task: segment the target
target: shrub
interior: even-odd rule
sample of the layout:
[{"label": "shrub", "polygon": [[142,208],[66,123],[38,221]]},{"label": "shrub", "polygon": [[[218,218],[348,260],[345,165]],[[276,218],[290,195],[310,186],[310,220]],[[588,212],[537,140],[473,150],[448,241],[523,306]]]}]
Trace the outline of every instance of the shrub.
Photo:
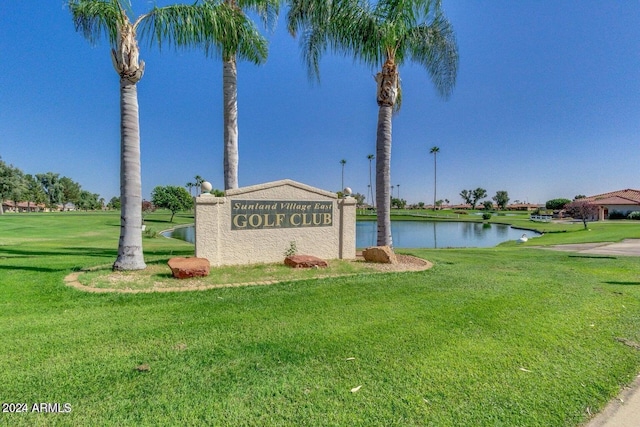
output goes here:
[{"label": "shrub", "polygon": [[635,212],[631,212],[627,217],[628,219],[633,220],[640,220],[640,211],[633,211]]},{"label": "shrub", "polygon": [[624,219],[628,216],[622,212],[613,210],[615,211],[611,211],[608,216],[608,219]]},{"label": "shrub", "polygon": [[482,216],[483,220],[487,220],[491,219],[492,215],[491,213],[487,212],[483,213]]}]

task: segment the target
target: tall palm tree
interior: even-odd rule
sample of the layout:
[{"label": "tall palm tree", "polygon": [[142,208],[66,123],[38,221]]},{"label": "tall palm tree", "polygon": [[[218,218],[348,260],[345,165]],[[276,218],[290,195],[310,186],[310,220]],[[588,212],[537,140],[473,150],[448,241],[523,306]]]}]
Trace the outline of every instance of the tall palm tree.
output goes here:
[{"label": "tall palm tree", "polygon": [[369,184],[368,188],[370,193],[366,196],[369,197],[370,195],[370,199],[372,202],[373,207],[375,208],[375,203],[373,195],[372,176],[372,162],[375,158],[374,154],[370,154],[366,156],[369,161]]},{"label": "tall palm tree", "polygon": [[347,160],[346,159],[342,159],[341,158],[340,163],[342,167],[342,171],[341,178],[342,176],[341,183],[341,190],[339,191],[344,191],[345,186],[344,185],[344,169],[347,162]]},{"label": "tall palm tree", "polygon": [[434,189],[433,208],[435,211],[436,207],[436,192],[437,186],[436,188],[437,178],[437,172],[436,174],[437,166],[437,162],[436,157],[437,159],[437,154],[440,150],[439,147],[435,146],[430,149],[430,153],[434,155]]},{"label": "tall palm tree", "polygon": [[238,188],[238,125],[237,88],[237,59],[249,60],[257,65],[264,63],[267,57],[267,41],[258,31],[252,21],[246,16],[245,12],[257,13],[267,26],[273,25],[277,17],[282,0],[222,0],[228,7],[234,10],[244,18],[242,26],[227,25],[227,34],[214,42],[222,55],[223,67],[224,144],[224,180],[225,190]]},{"label": "tall palm tree", "polygon": [[224,31],[210,22],[225,14],[210,5],[178,5],[155,8],[132,21],[129,16],[130,4],[127,0],[69,0],[68,4],[76,27],[92,43],[96,43],[104,34],[112,48],[111,53],[114,67],[120,78],[121,142],[121,225],[117,259],[113,265],[113,270],[136,270],[145,268],[141,236],[142,216],[141,210],[142,200],[140,157],[140,141],[137,84],[144,74],[144,62],[140,60],[137,38],[137,31],[141,26],[160,43],[166,38],[178,45],[187,41],[193,45],[205,44]]},{"label": "tall palm tree", "polygon": [[[177,47],[185,48],[203,48],[206,55],[216,55],[222,57],[223,67],[223,94],[224,182],[225,190],[238,188],[238,165],[239,161],[238,146],[237,68],[237,60],[246,60],[257,65],[263,64],[267,60],[268,50],[268,42],[260,33],[254,23],[245,12],[256,13],[267,27],[272,27],[276,22],[280,6],[284,0],[196,0],[195,4],[175,6],[173,20],[149,20],[148,28],[156,35],[155,39],[161,47],[163,38]],[[176,22],[180,22],[177,28],[172,27]]]},{"label": "tall palm tree", "polygon": [[455,83],[457,73],[458,55],[453,28],[443,13],[440,0],[415,0],[402,2],[397,0],[337,0],[332,2],[324,0],[292,0],[288,18],[289,31],[293,34],[301,33],[301,43],[303,55],[311,77],[319,77],[319,57],[328,49],[346,55],[373,67],[381,67],[375,78],[377,85],[378,120],[376,143],[376,198],[378,210],[377,225],[377,245],[392,245],[390,215],[390,166],[392,123],[392,113],[399,110],[401,97],[398,66],[410,61],[416,63],[425,68],[439,93],[445,98],[450,94]]}]

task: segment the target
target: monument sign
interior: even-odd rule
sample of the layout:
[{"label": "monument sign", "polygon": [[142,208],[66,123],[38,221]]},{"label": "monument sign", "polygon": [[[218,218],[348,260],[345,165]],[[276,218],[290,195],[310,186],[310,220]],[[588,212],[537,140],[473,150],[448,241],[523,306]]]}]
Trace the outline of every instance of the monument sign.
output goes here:
[{"label": "monument sign", "polygon": [[299,254],[311,255],[326,259],[355,259],[355,199],[350,197],[339,199],[336,194],[290,180],[283,180],[226,191],[225,197],[216,197],[207,193],[195,198],[195,257],[207,258],[212,266],[275,262],[283,261],[286,252],[294,244]]}]

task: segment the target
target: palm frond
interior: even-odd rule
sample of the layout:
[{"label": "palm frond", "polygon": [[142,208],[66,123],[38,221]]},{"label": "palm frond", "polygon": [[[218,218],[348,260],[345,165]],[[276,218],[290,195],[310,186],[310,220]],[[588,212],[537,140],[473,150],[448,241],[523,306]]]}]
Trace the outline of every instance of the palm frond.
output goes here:
[{"label": "palm frond", "polygon": [[97,43],[101,37],[105,36],[112,47],[117,43],[118,35],[118,27],[123,24],[126,15],[124,15],[124,10],[118,0],[69,0],[68,5],[75,25],[76,31],[80,31],[89,42],[93,44]]},{"label": "palm frond", "polygon": [[412,60],[422,65],[427,69],[436,88],[441,95],[446,98],[451,94],[456,81],[459,58],[455,36],[452,26],[444,16],[438,15],[431,24],[418,26],[411,31],[406,40],[407,48]]},{"label": "palm frond", "polygon": [[237,6],[245,12],[251,11],[256,13],[260,18],[264,26],[268,31],[272,31],[275,29],[280,11],[281,6],[284,4],[284,0],[237,0]]},{"label": "palm frond", "polygon": [[164,42],[176,48],[202,48],[207,56],[212,55],[221,56],[225,61],[236,55],[255,64],[260,64],[265,61],[268,53],[268,44],[266,39],[260,34],[255,25],[240,9],[223,2],[206,2],[190,5],[178,5],[163,7],[155,7],[140,22],[142,38],[149,37],[150,44],[157,43],[161,49]]}]

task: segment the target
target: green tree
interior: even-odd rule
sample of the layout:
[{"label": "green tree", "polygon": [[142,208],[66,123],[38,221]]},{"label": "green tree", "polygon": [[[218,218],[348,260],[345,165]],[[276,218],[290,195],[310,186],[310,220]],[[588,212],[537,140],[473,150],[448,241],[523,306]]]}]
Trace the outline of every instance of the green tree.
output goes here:
[{"label": "green tree", "polygon": [[156,207],[169,209],[172,213],[170,222],[173,222],[173,219],[176,212],[188,210],[193,207],[193,199],[189,193],[187,192],[185,188],[178,186],[158,186],[153,189],[151,196],[152,196],[152,202]]},{"label": "green tree", "polygon": [[62,186],[62,200],[63,204],[74,203],[75,205],[79,201],[81,192],[81,187],[78,183],[73,181],[71,178],[64,176],[59,181]]},{"label": "green tree", "polygon": [[0,214],[4,213],[2,205],[2,202],[11,198],[19,184],[20,177],[19,176],[19,170],[11,165],[6,163],[0,157]]},{"label": "green tree", "polygon": [[26,185],[25,176],[22,170],[14,167],[13,173],[12,186],[9,197],[14,203],[15,208],[18,213],[18,203],[24,199],[26,194]]},{"label": "green tree", "polygon": [[30,207],[32,202],[38,204],[45,203],[47,199],[46,195],[40,182],[37,177],[30,174],[26,174],[25,179],[26,189],[25,196],[27,200],[29,211],[31,211]]},{"label": "green tree", "polygon": [[48,172],[43,174],[36,174],[36,177],[39,181],[46,195],[47,205],[51,208],[55,207],[63,202],[63,187],[60,181],[59,174],[51,172]]},{"label": "green tree", "polygon": [[472,205],[473,197],[473,191],[471,190],[466,190],[466,189],[461,191],[460,195],[466,205],[467,204]]},{"label": "green tree", "polygon": [[413,2],[400,2],[396,0],[380,0],[371,3],[367,0],[332,2],[321,0],[292,0],[288,16],[289,31],[293,34],[301,33],[302,51],[310,76],[318,77],[320,56],[328,49],[346,55],[373,67],[380,67],[380,71],[376,74],[378,114],[376,145],[376,203],[378,211],[378,245],[392,245],[390,216],[391,198],[389,191],[391,186],[390,169],[392,112],[399,110],[401,102],[398,66],[408,62],[416,63],[427,71],[438,92],[445,98],[450,94],[454,86],[457,72],[458,56],[453,29],[442,10],[439,1],[417,0]]},{"label": "green tree", "polygon": [[365,198],[366,200],[366,196],[360,193],[356,193],[351,196],[356,200],[356,204],[361,207],[364,203]]},{"label": "green tree", "polygon": [[121,209],[120,197],[112,197],[107,205],[108,208],[117,210]]},{"label": "green tree", "polygon": [[[198,45],[206,42],[206,34],[225,33],[225,29],[221,29],[212,24],[217,16],[216,9],[207,3],[203,4],[156,7],[132,21],[124,5],[131,6],[124,0],[69,0],[69,6],[77,31],[81,31],[91,43],[96,43],[104,34],[111,46],[111,55],[114,67],[120,78],[121,152],[120,180],[121,186],[121,224],[117,258],[113,265],[113,270],[137,270],[146,268],[143,254],[141,228],[142,220],[140,207],[142,200],[140,157],[140,140],[137,85],[144,73],[144,62],[140,60],[137,36],[137,31],[140,26],[160,45],[165,38],[170,41],[177,41],[192,45]],[[227,15],[234,15],[233,11],[227,11]]]},{"label": "green tree", "polygon": [[402,209],[404,209],[405,208],[407,203],[406,200],[398,198],[392,198],[391,201],[391,206],[395,208]]},{"label": "green tree", "polygon": [[76,204],[77,208],[85,211],[90,210],[95,210],[101,207],[101,204],[99,200],[99,194],[94,193],[84,190],[80,190]]},{"label": "green tree", "polygon": [[439,147],[435,146],[430,149],[430,154],[433,154],[434,158],[434,196],[433,198],[434,202],[433,206],[435,211],[437,204],[436,200],[437,182],[437,155],[440,151]]},{"label": "green tree", "polygon": [[498,205],[499,209],[503,210],[507,208],[506,207],[509,201],[508,192],[503,190],[499,191],[497,191],[495,196],[492,198],[496,203]]},{"label": "green tree", "polygon": [[549,200],[545,203],[545,207],[546,209],[555,210],[560,210],[564,208],[567,204],[571,202],[571,200],[564,198],[556,198],[558,199],[553,199]]},{"label": "green tree", "polygon": [[479,187],[477,188],[471,192],[472,196],[471,205],[472,205],[472,209],[475,209],[479,201],[483,198],[487,196],[487,193],[485,189]]}]

